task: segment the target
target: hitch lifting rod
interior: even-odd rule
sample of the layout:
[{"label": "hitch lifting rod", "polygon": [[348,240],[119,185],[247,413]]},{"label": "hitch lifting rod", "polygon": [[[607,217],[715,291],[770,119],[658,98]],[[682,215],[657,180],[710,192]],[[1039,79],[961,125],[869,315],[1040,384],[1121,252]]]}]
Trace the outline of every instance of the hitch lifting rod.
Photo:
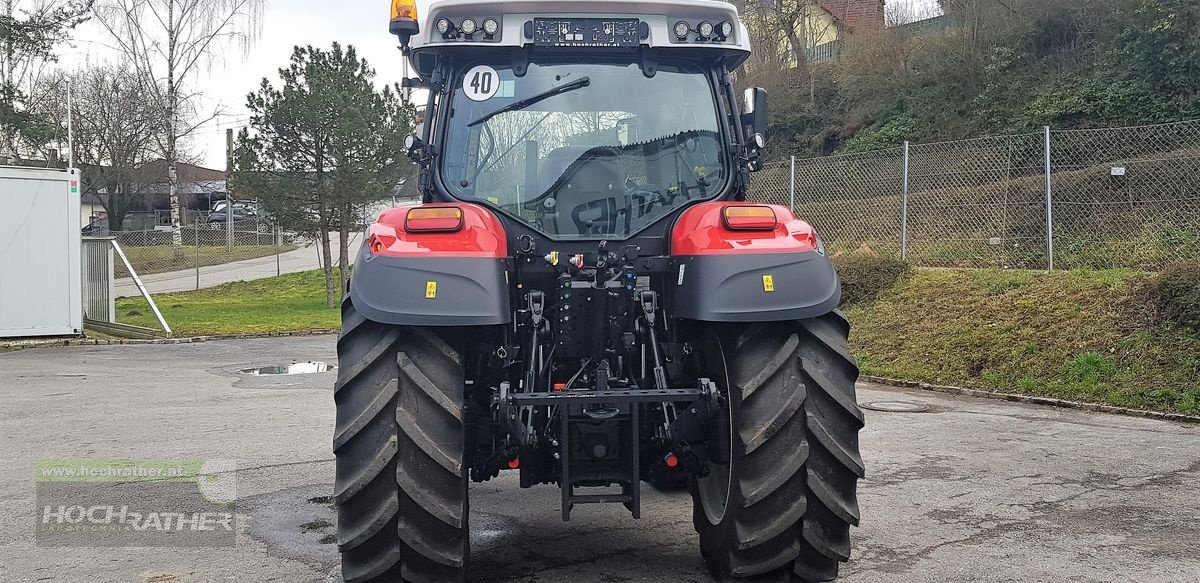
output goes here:
[{"label": "hitch lifting rod", "polygon": [[[651,290],[643,290],[640,295],[640,303],[647,323],[648,339],[651,346],[651,351],[654,364],[653,372],[656,389],[663,390],[668,389],[666,377],[656,332],[657,293]],[[664,439],[671,440],[671,422],[669,410],[674,405],[663,401],[662,404]]]},{"label": "hitch lifting rod", "polygon": [[543,291],[531,291],[528,296],[528,303],[531,315],[532,325],[530,348],[530,353],[528,357],[528,363],[523,390],[525,392],[536,392],[536,381],[538,377],[538,364],[537,354],[540,349],[539,337],[542,326],[545,300]]}]

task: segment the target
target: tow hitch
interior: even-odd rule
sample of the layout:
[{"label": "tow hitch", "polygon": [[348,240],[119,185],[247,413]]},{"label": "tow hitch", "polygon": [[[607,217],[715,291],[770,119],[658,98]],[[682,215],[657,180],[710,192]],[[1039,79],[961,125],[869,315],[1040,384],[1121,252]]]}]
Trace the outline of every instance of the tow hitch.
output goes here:
[{"label": "tow hitch", "polygon": [[[509,393],[504,396],[506,409],[515,415],[525,407],[549,407],[549,418],[556,418],[559,426],[557,436],[551,446],[555,447],[554,457],[560,464],[559,480],[562,493],[562,519],[567,522],[575,504],[622,503],[635,518],[640,518],[640,493],[642,450],[639,432],[641,411],[645,405],[680,404],[683,412],[676,417],[670,428],[671,442],[659,442],[651,459],[664,460],[671,456],[678,462],[677,453],[691,452],[691,448],[679,446],[704,439],[704,423],[717,412],[717,386],[707,379],[700,379],[699,388],[669,389],[581,390],[541,393]],[[620,484],[621,494],[576,494],[575,487],[602,486]],[[523,449],[536,447],[535,437],[521,445]],[[520,435],[535,436],[535,431],[523,431]]]}]

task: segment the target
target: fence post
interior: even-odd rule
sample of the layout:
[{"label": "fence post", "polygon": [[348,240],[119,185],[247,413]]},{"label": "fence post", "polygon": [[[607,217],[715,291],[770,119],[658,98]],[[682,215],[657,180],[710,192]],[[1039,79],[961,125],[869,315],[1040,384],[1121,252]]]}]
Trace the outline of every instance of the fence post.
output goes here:
[{"label": "fence post", "polygon": [[276,223],[274,226],[274,230],[276,253],[276,258],[277,276],[281,276],[281,259],[282,233],[279,225]]},{"label": "fence post", "polygon": [[234,245],[233,218],[234,209],[232,200],[227,197],[226,212],[226,244],[228,248],[232,248]]},{"label": "fence post", "polygon": [[201,222],[201,218],[199,214],[197,214],[194,226],[195,256],[195,289],[200,290],[200,249],[201,249],[199,237]]},{"label": "fence post", "polygon": [[795,173],[795,156],[791,156],[790,161],[790,169],[789,192],[790,210],[794,213],[796,212],[795,191],[795,182],[796,178]]},{"label": "fence post", "polygon": [[1046,207],[1047,237],[1048,261],[1048,271],[1054,271],[1054,236],[1052,179],[1051,144],[1051,130],[1050,126],[1044,126],[1045,183]]},{"label": "fence post", "polygon": [[910,142],[905,140],[904,145],[903,178],[902,205],[901,230],[901,259],[907,261],[908,235],[908,215],[910,184],[909,180],[910,172]]}]

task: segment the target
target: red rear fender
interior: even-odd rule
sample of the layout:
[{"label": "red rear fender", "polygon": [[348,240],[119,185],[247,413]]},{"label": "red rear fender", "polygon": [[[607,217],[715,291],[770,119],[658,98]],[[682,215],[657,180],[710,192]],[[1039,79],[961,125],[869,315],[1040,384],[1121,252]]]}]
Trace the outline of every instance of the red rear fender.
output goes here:
[{"label": "red rear fender", "polygon": [[[796,253],[818,250],[819,243],[814,229],[807,223],[796,218],[788,208],[780,205],[755,205],[751,203],[709,202],[695,205],[681,215],[672,232],[671,254],[678,256],[737,254]],[[761,231],[732,230],[726,227],[723,217],[725,207],[747,205],[770,207],[774,211],[777,221],[774,229]]]},{"label": "red rear fender", "polygon": [[[383,212],[376,223],[369,228],[367,244],[369,252],[375,255],[399,257],[476,257],[497,258],[508,257],[506,233],[499,219],[487,209],[479,205],[464,203],[422,205],[418,207],[405,207],[390,209]],[[414,208],[441,208],[454,207],[461,209],[463,213],[462,227],[449,232],[408,232],[405,227],[407,215]]]},{"label": "red rear fender", "polygon": [[[736,202],[710,202],[696,205],[683,212],[670,235],[674,269],[668,290],[675,317],[711,322],[753,322],[798,320],[820,316],[835,309],[840,299],[840,284],[832,264],[825,255],[813,228],[784,206]],[[726,216],[726,207],[757,207],[749,214],[734,212]],[[775,216],[773,222],[763,208],[770,208]]]}]

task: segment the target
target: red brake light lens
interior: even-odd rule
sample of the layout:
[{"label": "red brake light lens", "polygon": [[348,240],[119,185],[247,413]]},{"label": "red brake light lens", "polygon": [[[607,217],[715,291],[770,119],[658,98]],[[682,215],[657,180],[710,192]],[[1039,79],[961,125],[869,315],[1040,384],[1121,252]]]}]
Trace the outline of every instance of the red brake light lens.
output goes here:
[{"label": "red brake light lens", "polygon": [[723,211],[723,217],[726,228],[737,231],[769,231],[776,228],[778,221],[773,209],[767,206],[751,205],[726,206]]},{"label": "red brake light lens", "polygon": [[463,225],[463,212],[461,208],[455,207],[418,207],[408,211],[405,222],[405,230],[409,232],[455,232],[461,229]]}]

